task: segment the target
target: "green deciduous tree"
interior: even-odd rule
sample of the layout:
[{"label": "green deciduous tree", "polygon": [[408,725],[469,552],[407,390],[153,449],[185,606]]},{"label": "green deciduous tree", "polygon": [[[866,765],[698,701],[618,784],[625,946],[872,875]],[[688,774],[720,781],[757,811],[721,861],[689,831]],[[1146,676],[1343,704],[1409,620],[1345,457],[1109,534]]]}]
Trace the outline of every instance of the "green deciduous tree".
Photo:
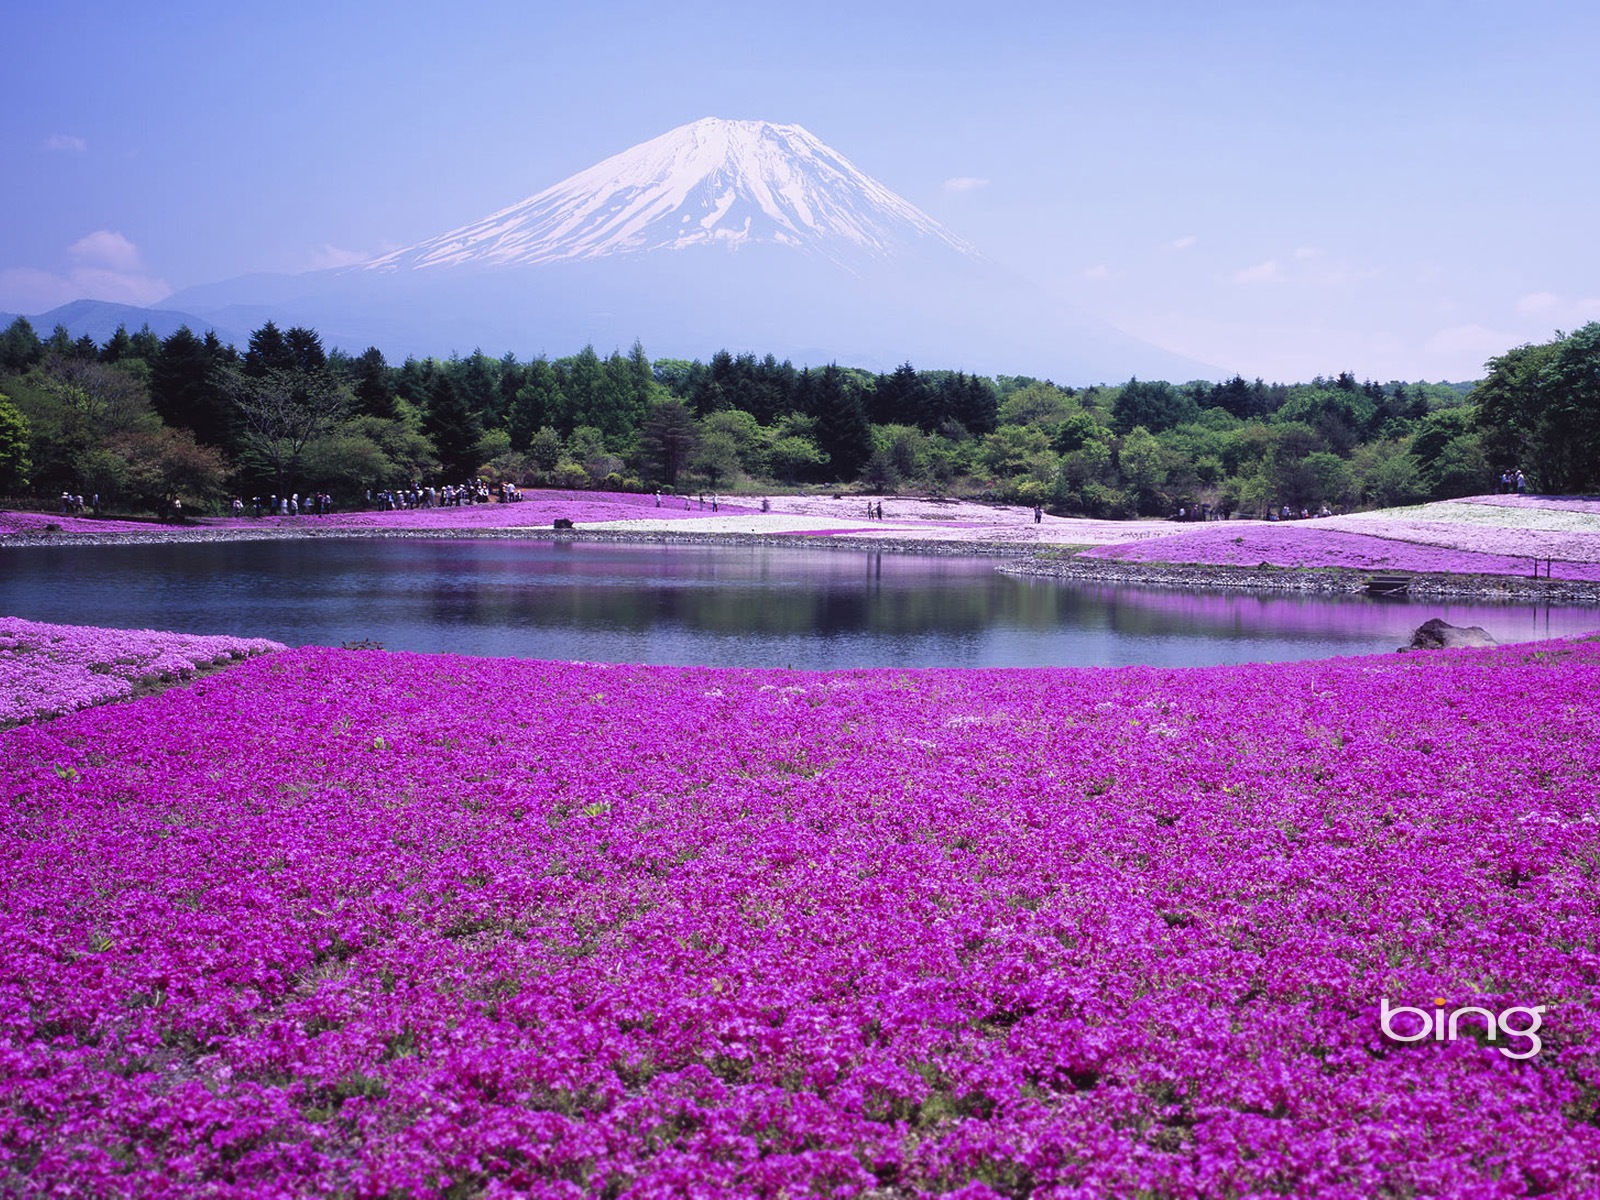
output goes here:
[{"label": "green deciduous tree", "polygon": [[1477,421],[1493,469],[1521,468],[1530,475],[1538,489],[1553,492],[1590,492],[1600,490],[1600,322],[1593,322],[1569,335],[1560,335],[1548,344],[1518,347],[1488,362],[1489,375],[1470,397],[1477,405]]},{"label": "green deciduous tree", "polygon": [[812,476],[828,464],[827,454],[817,445],[815,438],[816,418],[797,413],[790,413],[779,419],[772,428],[768,456],[769,467],[779,478],[792,485],[801,478]]},{"label": "green deciduous tree", "polygon": [[1360,502],[1380,507],[1391,507],[1412,503],[1422,498],[1424,487],[1418,463],[1402,439],[1367,444],[1356,451],[1351,460],[1354,487]]},{"label": "green deciduous tree", "polygon": [[[241,442],[267,475],[279,496],[296,489],[301,457],[309,443],[328,432],[347,414],[348,397],[325,369],[270,368],[257,375],[232,370],[223,374],[223,387],[232,400],[238,414]],[[297,361],[292,356],[277,361]]]},{"label": "green deciduous tree", "polygon": [[1158,513],[1164,506],[1159,490],[1168,477],[1163,448],[1150,431],[1142,426],[1135,426],[1121,440],[1117,449],[1118,466],[1129,492],[1135,496],[1139,512]]},{"label": "green deciduous tree", "polygon": [[158,427],[125,435],[112,443],[127,465],[120,482],[131,499],[164,514],[175,500],[183,500],[191,511],[220,496],[227,473],[227,460],[217,448],[200,444],[189,430]]},{"label": "green deciduous tree", "polygon": [[1138,425],[1152,433],[1164,430],[1195,417],[1198,411],[1192,400],[1163,381],[1140,381],[1135,378],[1124,384],[1112,406],[1112,426],[1118,433],[1127,433]]},{"label": "green deciduous tree", "polygon": [[726,436],[734,449],[739,469],[747,474],[763,474],[767,468],[768,433],[759,424],[753,414],[741,409],[732,409],[708,415],[702,423],[703,436]]},{"label": "green deciduous tree", "polygon": [[0,393],[0,496],[14,495],[28,486],[31,467],[29,456],[29,426],[26,418],[4,393]]},{"label": "green deciduous tree", "polygon": [[537,470],[547,473],[553,471],[561,458],[563,449],[560,436],[554,429],[548,426],[540,426],[530,439],[526,453],[529,461]]},{"label": "green deciduous tree", "polygon": [[709,486],[715,489],[736,476],[739,469],[738,447],[733,436],[725,432],[709,432],[702,436],[692,458],[692,469],[704,478]]}]

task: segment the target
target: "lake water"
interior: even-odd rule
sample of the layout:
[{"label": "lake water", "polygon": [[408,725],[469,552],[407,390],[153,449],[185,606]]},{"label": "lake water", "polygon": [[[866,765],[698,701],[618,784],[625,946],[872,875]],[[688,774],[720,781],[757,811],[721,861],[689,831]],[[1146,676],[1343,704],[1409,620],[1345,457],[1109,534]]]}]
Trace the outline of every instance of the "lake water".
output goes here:
[{"label": "lake water", "polygon": [[1118,588],[1018,579],[1000,575],[989,560],[845,551],[480,540],[328,540],[0,550],[0,613],[41,621],[267,637],[295,645],[375,640],[388,649],[568,660],[830,669],[867,666],[1189,665],[1285,660],[1392,651],[1429,617],[1483,627],[1502,642],[1572,635],[1600,628],[1600,609]]}]

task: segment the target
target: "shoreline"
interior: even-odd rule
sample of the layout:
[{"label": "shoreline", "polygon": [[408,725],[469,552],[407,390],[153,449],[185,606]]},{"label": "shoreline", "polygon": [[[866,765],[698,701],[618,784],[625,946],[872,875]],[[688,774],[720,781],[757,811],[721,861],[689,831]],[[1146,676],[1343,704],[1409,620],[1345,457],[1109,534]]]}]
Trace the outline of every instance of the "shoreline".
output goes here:
[{"label": "shoreline", "polygon": [[[1236,590],[1316,595],[1365,594],[1369,578],[1384,572],[1368,572],[1336,567],[1316,568],[1291,567],[1245,568],[1203,564],[1141,563],[1102,559],[1054,558],[1035,554],[1020,562],[1000,564],[997,571],[1014,577],[1054,579],[1066,582],[1227,591]],[[1570,580],[1486,575],[1396,572],[1409,578],[1407,593],[1412,598],[1502,601],[1581,605],[1600,605],[1600,584]]]},{"label": "shoreline", "polygon": [[[1330,595],[1365,593],[1371,573],[1343,568],[1243,568],[1202,564],[1132,562],[1109,559],[1088,559],[1026,543],[985,540],[927,540],[886,536],[781,534],[707,531],[574,529],[559,531],[543,527],[439,528],[375,528],[367,525],[301,528],[224,529],[201,527],[154,529],[148,532],[60,532],[16,533],[0,536],[0,549],[43,547],[316,540],[494,540],[574,543],[745,547],[756,549],[834,549],[858,552],[996,559],[998,572],[1014,577],[1096,585]],[[1511,576],[1410,573],[1409,596],[1430,599],[1467,599],[1600,606],[1600,583]]]}]

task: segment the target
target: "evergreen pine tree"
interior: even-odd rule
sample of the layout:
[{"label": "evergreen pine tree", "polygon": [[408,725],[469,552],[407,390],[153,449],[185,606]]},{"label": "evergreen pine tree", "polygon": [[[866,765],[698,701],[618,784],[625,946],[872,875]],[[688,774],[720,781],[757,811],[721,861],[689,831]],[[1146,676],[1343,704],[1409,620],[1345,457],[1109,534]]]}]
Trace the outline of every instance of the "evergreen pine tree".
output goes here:
[{"label": "evergreen pine tree", "polygon": [[565,406],[557,374],[547,359],[541,356],[526,366],[524,384],[517,392],[508,417],[508,427],[512,449],[520,453],[528,452],[535,434],[542,426],[553,423]]},{"label": "evergreen pine tree", "polygon": [[812,378],[810,415],[815,416],[817,442],[842,480],[854,479],[872,452],[871,429],[858,387],[836,364],[830,364]]},{"label": "evergreen pine tree", "polygon": [[25,372],[43,357],[44,346],[30,322],[24,317],[18,316],[0,336],[0,370],[18,373]]},{"label": "evergreen pine tree", "polygon": [[119,324],[113,335],[100,350],[99,358],[102,363],[114,364],[130,356],[132,348],[132,340],[124,324]]},{"label": "evergreen pine tree", "polygon": [[130,356],[143,361],[153,367],[161,348],[161,340],[154,334],[147,321],[130,339]]},{"label": "evergreen pine tree", "polygon": [[476,460],[477,447],[482,431],[464,396],[448,372],[438,371],[432,381],[424,423],[424,431],[432,440],[446,476],[454,483],[471,478],[479,464]]},{"label": "evergreen pine tree", "polygon": [[217,373],[221,347],[214,335],[204,342],[186,326],[182,326],[161,344],[151,369],[150,394],[152,405],[166,424],[191,430],[197,441],[230,450],[236,445],[235,411],[220,383]]},{"label": "evergreen pine tree", "polygon": [[391,419],[397,416],[394,393],[391,384],[391,372],[380,349],[371,346],[351,364],[351,378],[355,412],[360,415]]},{"label": "evergreen pine tree", "polygon": [[295,363],[282,332],[271,319],[251,334],[243,360],[243,370],[245,375],[252,378],[262,378],[272,371],[291,370]]}]

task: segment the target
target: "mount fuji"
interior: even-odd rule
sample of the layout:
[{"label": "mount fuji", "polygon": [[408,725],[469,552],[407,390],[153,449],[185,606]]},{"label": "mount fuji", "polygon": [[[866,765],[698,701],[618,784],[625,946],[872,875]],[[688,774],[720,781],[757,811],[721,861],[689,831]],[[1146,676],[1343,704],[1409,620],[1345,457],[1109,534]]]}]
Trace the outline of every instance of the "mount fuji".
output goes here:
[{"label": "mount fuji", "polygon": [[854,258],[886,258],[926,244],[976,258],[976,252],[914,206],[866,175],[800,126],[707,119],[683,126],[604,161],[517,204],[473,224],[374,260],[367,267],[378,270],[469,265],[532,265],[595,259],[616,255],[717,247],[732,251],[760,244],[788,246],[848,266]]},{"label": "mount fuji", "polygon": [[564,355],[591,343],[603,354],[639,339],[653,357],[706,357],[719,348],[775,354],[801,365],[831,362],[884,370],[908,360],[920,367],[1048,376],[1069,384],[1124,380],[1131,375],[1187,380],[1216,372],[1139,340],[1053,299],[984,258],[977,250],[799,126],[708,118],[673,129],[484,218],[356,266],[299,275],[253,276],[187,289],[162,303],[227,329],[256,328],[267,319],[315,327],[327,343],[354,352],[374,344],[392,358],[469,350]]}]

